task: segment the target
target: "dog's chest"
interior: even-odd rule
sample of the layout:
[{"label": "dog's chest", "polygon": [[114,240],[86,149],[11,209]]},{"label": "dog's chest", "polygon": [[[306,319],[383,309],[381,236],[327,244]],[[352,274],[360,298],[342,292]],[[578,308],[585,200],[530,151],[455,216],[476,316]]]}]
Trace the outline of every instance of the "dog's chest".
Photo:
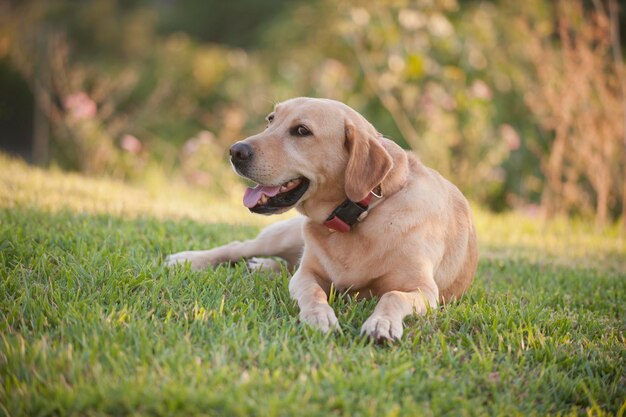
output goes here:
[{"label": "dog's chest", "polygon": [[385,274],[388,257],[388,252],[379,246],[378,242],[365,236],[354,237],[337,232],[324,236],[316,236],[311,240],[307,242],[307,251],[310,251],[323,271],[325,279],[330,280],[339,290],[364,288],[373,280]]}]

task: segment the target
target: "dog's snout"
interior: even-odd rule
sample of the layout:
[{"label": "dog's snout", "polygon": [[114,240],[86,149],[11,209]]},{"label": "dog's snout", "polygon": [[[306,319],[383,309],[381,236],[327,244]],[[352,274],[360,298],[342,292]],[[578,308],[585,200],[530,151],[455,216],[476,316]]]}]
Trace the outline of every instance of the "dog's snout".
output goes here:
[{"label": "dog's snout", "polygon": [[245,162],[250,160],[253,156],[253,150],[251,146],[245,143],[237,142],[230,148],[230,152],[231,160],[235,163]]}]

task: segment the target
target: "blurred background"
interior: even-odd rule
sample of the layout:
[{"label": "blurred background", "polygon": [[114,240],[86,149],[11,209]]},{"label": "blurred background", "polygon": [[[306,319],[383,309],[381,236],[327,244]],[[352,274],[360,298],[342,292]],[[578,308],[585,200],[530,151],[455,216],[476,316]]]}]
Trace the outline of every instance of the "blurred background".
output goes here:
[{"label": "blurred background", "polygon": [[178,180],[211,193],[228,193],[237,180],[227,164],[228,145],[265,127],[264,118],[276,102],[295,96],[326,97],[344,101],[367,117],[383,134],[417,153],[423,161],[456,183],[474,202],[493,211],[520,210],[535,216],[570,215],[605,225],[623,219],[626,208],[626,75],[623,63],[625,5],[617,0],[491,0],[347,0],[339,2],[328,0],[6,0],[0,3],[0,150],[36,165],[135,182]]}]

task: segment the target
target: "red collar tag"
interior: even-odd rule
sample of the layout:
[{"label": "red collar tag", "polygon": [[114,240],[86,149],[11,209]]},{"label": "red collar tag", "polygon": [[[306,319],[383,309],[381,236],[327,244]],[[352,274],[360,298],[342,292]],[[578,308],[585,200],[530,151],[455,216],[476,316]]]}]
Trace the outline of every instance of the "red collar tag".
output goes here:
[{"label": "red collar tag", "polygon": [[323,224],[330,229],[342,232],[348,232],[362,214],[367,211],[373,194],[369,193],[366,198],[356,203],[348,199],[344,200],[340,205],[336,207]]}]

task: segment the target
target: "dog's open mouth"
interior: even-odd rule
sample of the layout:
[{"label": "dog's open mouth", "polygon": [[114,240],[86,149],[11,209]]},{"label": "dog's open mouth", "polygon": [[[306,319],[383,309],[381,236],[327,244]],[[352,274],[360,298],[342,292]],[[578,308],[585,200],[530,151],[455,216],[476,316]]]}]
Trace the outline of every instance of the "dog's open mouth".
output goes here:
[{"label": "dog's open mouth", "polygon": [[286,182],[278,186],[268,186],[258,185],[254,188],[247,188],[243,200],[244,205],[252,212],[262,214],[271,214],[284,211],[289,208],[295,205],[304,194],[308,188],[309,184],[309,180],[303,176]]}]

